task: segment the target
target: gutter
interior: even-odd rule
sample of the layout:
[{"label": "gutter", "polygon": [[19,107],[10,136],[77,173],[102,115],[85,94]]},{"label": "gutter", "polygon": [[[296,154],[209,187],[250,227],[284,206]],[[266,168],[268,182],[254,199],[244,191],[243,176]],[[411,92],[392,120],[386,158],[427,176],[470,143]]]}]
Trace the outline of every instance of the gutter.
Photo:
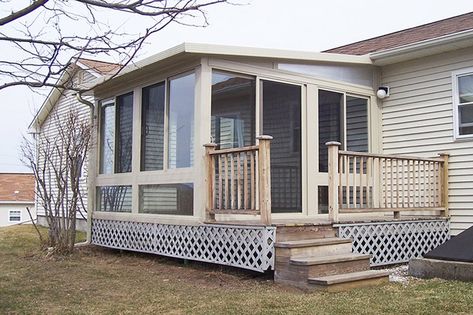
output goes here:
[{"label": "gutter", "polygon": [[[93,199],[91,198],[95,185],[94,179],[95,173],[94,171],[95,167],[95,163],[87,163],[88,166],[87,171],[87,189],[88,193],[87,198],[87,237],[85,242],[77,243],[74,245],[77,247],[83,246],[91,244],[92,228]],[[95,119],[95,105],[91,102],[83,98],[81,91],[75,94],[77,100],[81,103],[89,107],[90,110],[89,115],[89,121],[91,128],[93,128]],[[89,153],[89,161],[95,161],[91,150]],[[91,170],[91,164],[93,169]]]}]

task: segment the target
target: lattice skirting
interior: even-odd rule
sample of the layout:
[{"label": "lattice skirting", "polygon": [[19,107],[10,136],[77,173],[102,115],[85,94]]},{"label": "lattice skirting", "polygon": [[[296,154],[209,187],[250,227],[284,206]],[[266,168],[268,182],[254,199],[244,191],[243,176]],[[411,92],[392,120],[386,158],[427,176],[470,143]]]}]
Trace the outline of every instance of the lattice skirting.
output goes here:
[{"label": "lattice skirting", "polygon": [[276,231],[274,227],[214,225],[178,225],[146,223],[98,219],[93,219],[92,228],[92,244],[112,248],[157,254],[172,257],[206,262],[232,266],[262,272],[274,268],[274,244]]},{"label": "lattice skirting", "polygon": [[439,220],[428,220],[396,222],[389,222],[346,224],[337,225],[338,229],[339,237],[352,239],[353,252],[367,254],[371,254],[371,265],[375,266],[392,264],[406,262],[412,258],[419,257],[434,248],[448,240],[450,236],[449,221],[443,219]]}]

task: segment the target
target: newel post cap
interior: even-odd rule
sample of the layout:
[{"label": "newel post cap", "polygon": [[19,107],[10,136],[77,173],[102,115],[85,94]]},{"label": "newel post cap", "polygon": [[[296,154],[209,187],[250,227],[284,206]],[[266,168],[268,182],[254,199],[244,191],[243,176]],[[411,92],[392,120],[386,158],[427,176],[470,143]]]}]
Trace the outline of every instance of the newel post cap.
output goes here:
[{"label": "newel post cap", "polygon": [[208,143],[203,145],[205,146],[203,147],[209,148],[213,148],[217,147],[217,144],[215,143]]},{"label": "newel post cap", "polygon": [[450,156],[450,153],[446,152],[441,152],[443,153],[439,153],[438,155],[443,157],[444,156]]},{"label": "newel post cap", "polygon": [[261,140],[273,140],[273,137],[269,135],[260,135],[256,137],[256,139]]},{"label": "newel post cap", "polygon": [[325,145],[328,146],[341,146],[341,143],[336,141],[328,141],[330,142],[326,142]]}]

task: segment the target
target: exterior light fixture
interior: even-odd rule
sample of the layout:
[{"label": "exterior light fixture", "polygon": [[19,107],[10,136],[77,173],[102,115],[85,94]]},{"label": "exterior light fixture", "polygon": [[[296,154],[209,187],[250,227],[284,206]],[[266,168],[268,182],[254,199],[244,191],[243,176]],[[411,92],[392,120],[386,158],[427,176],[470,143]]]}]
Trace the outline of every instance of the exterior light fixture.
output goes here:
[{"label": "exterior light fixture", "polygon": [[383,99],[387,97],[389,97],[390,93],[389,95],[390,88],[387,86],[380,86],[378,89],[376,94],[379,99]]}]

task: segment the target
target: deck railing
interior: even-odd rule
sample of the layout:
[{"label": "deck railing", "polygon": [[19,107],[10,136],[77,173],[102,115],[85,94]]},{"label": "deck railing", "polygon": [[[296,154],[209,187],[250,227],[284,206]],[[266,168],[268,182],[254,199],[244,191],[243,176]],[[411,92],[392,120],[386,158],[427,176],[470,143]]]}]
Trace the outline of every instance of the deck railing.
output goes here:
[{"label": "deck railing", "polygon": [[437,158],[426,158],[392,155],[387,155],[346,151],[339,151],[340,142],[328,142],[329,176],[329,214],[331,220],[337,222],[340,213],[393,212],[395,218],[400,218],[400,211],[440,211],[441,215],[448,216],[448,154],[442,154]]},{"label": "deck railing", "polygon": [[270,158],[270,146],[271,136],[258,136],[258,145],[238,148],[216,150],[216,144],[209,144],[205,145],[206,149],[208,180],[208,191],[206,213],[206,219],[210,221],[215,221],[215,214],[247,214],[260,215],[262,224],[269,225],[271,220],[271,191]]}]

